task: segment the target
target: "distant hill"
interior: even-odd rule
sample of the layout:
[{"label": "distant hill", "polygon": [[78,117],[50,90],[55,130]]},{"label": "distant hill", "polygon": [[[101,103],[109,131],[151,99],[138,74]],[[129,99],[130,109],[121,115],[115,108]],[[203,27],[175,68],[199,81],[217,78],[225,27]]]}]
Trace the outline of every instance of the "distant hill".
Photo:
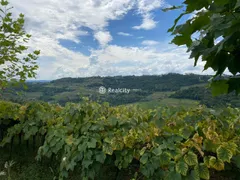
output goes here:
[{"label": "distant hill", "polygon": [[[214,102],[209,105],[203,95],[196,98],[198,99],[182,95],[190,93],[186,90],[190,89],[192,95],[195,93],[194,86],[197,94],[201,86],[201,93],[207,93],[207,97],[211,92],[202,90],[207,83],[211,76],[207,76],[192,74],[188,74],[184,75],[180,74],[170,73],[170,74],[151,76],[126,76],[104,77],[71,78],[66,78],[50,81],[41,80],[35,81],[29,81],[26,83],[29,89],[24,89],[20,87],[16,88],[16,87],[9,89],[2,94],[1,99],[14,101],[17,102],[22,102],[36,100],[40,100],[63,105],[68,102],[81,102],[82,97],[88,97],[92,100],[100,102],[108,102],[112,105],[118,105],[149,102],[146,104],[159,104],[174,105],[179,104],[191,106],[191,102],[194,104],[198,103],[202,103],[210,106],[214,106],[218,104],[218,99],[214,99]],[[99,93],[100,86],[106,88],[106,93],[104,94]],[[121,94],[119,89],[125,90],[130,89],[130,93],[122,92]],[[220,102],[227,106],[228,101],[224,102],[222,98]],[[192,101],[178,101],[179,99],[188,99]],[[116,92],[109,91],[109,88],[110,88]]]},{"label": "distant hill", "polygon": [[41,82],[44,83],[52,81],[50,80],[26,80],[26,82]]}]

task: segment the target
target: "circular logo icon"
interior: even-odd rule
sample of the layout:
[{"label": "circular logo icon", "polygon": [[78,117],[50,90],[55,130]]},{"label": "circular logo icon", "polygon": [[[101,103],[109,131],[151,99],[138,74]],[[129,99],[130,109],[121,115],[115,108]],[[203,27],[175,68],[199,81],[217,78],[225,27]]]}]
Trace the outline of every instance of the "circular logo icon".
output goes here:
[{"label": "circular logo icon", "polygon": [[101,94],[105,94],[107,90],[106,89],[106,88],[102,86],[100,87],[99,88],[99,93]]}]

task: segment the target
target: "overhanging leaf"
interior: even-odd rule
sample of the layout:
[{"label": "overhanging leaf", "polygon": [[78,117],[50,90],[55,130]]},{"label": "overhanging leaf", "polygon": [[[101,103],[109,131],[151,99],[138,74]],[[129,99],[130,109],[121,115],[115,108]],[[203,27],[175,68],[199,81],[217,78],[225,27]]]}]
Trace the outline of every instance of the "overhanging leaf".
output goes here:
[{"label": "overhanging leaf", "polygon": [[214,81],[211,83],[211,87],[213,96],[217,96],[221,94],[225,94],[228,93],[228,89],[229,85],[228,85],[226,80],[220,80],[218,81]]}]

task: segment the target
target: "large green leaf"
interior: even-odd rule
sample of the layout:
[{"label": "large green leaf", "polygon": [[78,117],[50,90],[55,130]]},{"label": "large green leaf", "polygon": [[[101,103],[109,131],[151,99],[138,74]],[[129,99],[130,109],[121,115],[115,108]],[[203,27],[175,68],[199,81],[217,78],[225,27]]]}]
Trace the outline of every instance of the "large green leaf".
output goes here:
[{"label": "large green leaf", "polygon": [[177,172],[173,171],[169,173],[164,180],[181,180],[182,179],[181,174],[180,174]]},{"label": "large green leaf", "polygon": [[106,155],[101,151],[99,152],[97,152],[96,155],[96,161],[97,161],[103,164],[106,158]]},{"label": "large green leaf", "polygon": [[169,165],[171,158],[170,154],[166,152],[165,152],[161,154],[159,158],[160,160],[160,166],[164,166]]},{"label": "large green leaf", "polygon": [[104,143],[103,146],[103,151],[105,154],[112,155],[113,154],[113,150],[110,144],[106,143]]},{"label": "large green leaf", "polygon": [[240,170],[240,155],[236,155],[238,156],[234,156],[233,159],[234,164],[236,164],[236,165]]},{"label": "large green leaf", "polygon": [[194,153],[190,151],[184,156],[184,161],[190,166],[196,165],[198,162],[197,155]]},{"label": "large green leaf", "polygon": [[210,179],[210,174],[208,168],[205,164],[201,163],[198,167],[199,175],[201,179],[206,179],[206,180]]},{"label": "large green leaf", "polygon": [[187,175],[188,169],[188,165],[183,161],[179,161],[176,165],[176,172],[177,172],[185,176]]},{"label": "large green leaf", "polygon": [[228,149],[222,146],[220,146],[217,150],[217,155],[218,159],[222,160],[223,162],[226,161],[230,163],[230,161],[233,155],[231,151],[231,150]]},{"label": "large green leaf", "polygon": [[144,155],[140,158],[140,162],[143,164],[146,164],[148,160],[148,156],[149,157],[147,153],[143,154]]},{"label": "large green leaf", "polygon": [[187,44],[185,45],[190,46],[192,42],[191,38],[189,36],[183,35],[178,35],[177,37],[176,35],[172,41],[172,43],[173,43],[179,46],[183,45]]},{"label": "large green leaf", "polygon": [[162,150],[161,146],[157,147],[152,150],[152,153],[156,155],[157,156],[161,155],[162,154]]},{"label": "large green leaf", "polygon": [[219,171],[224,170],[224,162],[222,160],[218,159],[215,158],[217,157],[212,157],[214,156],[210,157],[209,161],[209,165],[215,169]]},{"label": "large green leaf", "polygon": [[226,80],[221,80],[217,81],[214,81],[211,83],[212,93],[214,96],[217,96],[221,94],[228,93],[228,89],[229,85],[228,85]]}]

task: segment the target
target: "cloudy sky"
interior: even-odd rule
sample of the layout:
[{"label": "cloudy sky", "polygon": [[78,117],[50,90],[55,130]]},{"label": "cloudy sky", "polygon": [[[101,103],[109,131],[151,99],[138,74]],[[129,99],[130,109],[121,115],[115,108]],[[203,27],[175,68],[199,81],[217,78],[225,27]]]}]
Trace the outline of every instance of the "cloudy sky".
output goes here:
[{"label": "cloudy sky", "polygon": [[[172,5],[177,5],[181,4],[182,0],[8,0],[14,8],[14,14],[23,13],[25,14],[26,21],[25,25],[26,31],[33,35],[29,46],[41,50],[41,57],[37,60],[40,66],[37,79],[44,79],[48,80],[65,77],[107,76],[122,75],[137,75],[164,74],[169,72],[184,73],[196,73],[203,74],[201,62],[197,67],[193,67],[193,60],[188,58],[185,47],[179,47],[169,44],[172,38],[167,31],[170,26],[172,26],[174,20],[181,12],[181,10],[164,13],[160,9]],[[183,21],[189,18],[189,16],[185,16]],[[212,72],[208,71],[204,74]]]}]

